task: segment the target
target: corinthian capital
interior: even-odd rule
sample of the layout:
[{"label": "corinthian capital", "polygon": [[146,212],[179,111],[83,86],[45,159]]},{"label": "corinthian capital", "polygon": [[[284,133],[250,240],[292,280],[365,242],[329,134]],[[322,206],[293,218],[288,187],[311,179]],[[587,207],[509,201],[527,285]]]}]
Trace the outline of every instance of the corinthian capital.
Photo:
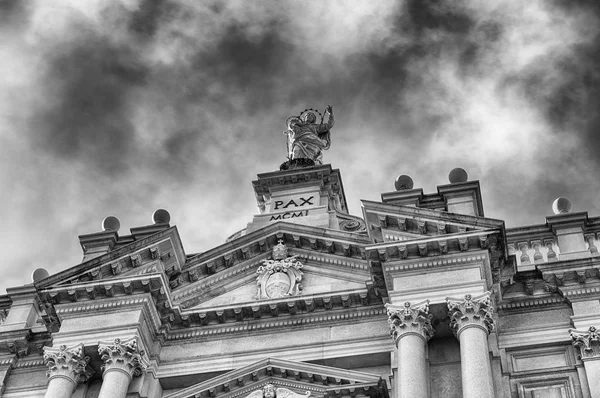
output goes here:
[{"label": "corinthian capital", "polygon": [[434,332],[431,322],[432,315],[429,312],[429,300],[414,304],[406,301],[403,306],[395,306],[390,304],[386,304],[388,319],[390,326],[390,333],[396,344],[399,339],[408,334],[417,334],[427,341],[433,336]]},{"label": "corinthian capital", "polygon": [[67,378],[75,384],[84,383],[90,378],[93,372],[88,366],[90,358],[86,356],[83,358],[83,343],[72,347],[68,347],[62,344],[59,348],[45,347],[43,358],[49,369],[47,373],[48,379],[59,378]]},{"label": "corinthian capital", "polygon": [[600,359],[600,335],[594,326],[592,326],[586,331],[581,331],[574,329],[570,329],[569,332],[571,336],[573,345],[577,348],[579,348],[580,354],[582,359]]},{"label": "corinthian capital", "polygon": [[493,308],[491,305],[490,292],[487,292],[479,296],[474,297],[469,294],[465,295],[464,299],[446,298],[451,321],[450,325],[457,337],[463,329],[469,327],[478,327],[489,333],[494,329],[494,322],[492,318]]},{"label": "corinthian capital", "polygon": [[130,378],[139,376],[143,373],[147,366],[143,350],[139,350],[137,337],[133,337],[125,340],[116,339],[112,342],[98,342],[98,351],[104,363],[102,366],[103,373],[113,370],[121,371],[127,374]]}]

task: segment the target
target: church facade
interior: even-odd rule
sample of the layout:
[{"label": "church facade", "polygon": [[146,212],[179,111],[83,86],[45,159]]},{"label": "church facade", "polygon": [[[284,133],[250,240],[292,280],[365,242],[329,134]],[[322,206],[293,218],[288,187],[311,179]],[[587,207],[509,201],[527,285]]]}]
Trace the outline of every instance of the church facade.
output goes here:
[{"label": "church facade", "polygon": [[381,201],[362,201],[362,216],[349,215],[340,171],[326,164],[289,161],[282,170],[260,174],[252,183],[259,210],[246,227],[221,245],[200,254],[186,253],[166,210],[156,212],[153,225],[132,228],[129,235],[119,234],[118,220],[107,219],[103,231],[79,236],[84,258],[80,264],[53,275],[38,273],[31,284],[7,289],[7,295],[0,296],[0,397],[105,398],[385,397],[600,397],[600,300],[599,217],[589,217],[586,212],[571,213],[565,203],[544,224],[508,229],[502,221],[485,217],[479,182],[469,180],[461,169],[451,172],[451,183],[438,186],[435,194],[414,188],[408,178],[398,180],[398,190],[381,194]]}]

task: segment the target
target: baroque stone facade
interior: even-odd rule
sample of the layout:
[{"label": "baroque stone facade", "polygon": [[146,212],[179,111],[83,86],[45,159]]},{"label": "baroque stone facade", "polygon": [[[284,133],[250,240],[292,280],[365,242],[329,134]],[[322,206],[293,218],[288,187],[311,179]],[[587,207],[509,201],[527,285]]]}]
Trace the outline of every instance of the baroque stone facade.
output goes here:
[{"label": "baroque stone facade", "polygon": [[467,181],[465,172],[452,171],[452,183],[438,186],[436,193],[426,194],[404,176],[396,191],[381,194],[381,201],[362,201],[363,215],[349,215],[340,172],[330,166],[290,161],[282,170],[262,174],[252,183],[259,211],[246,226],[221,245],[202,253],[186,252],[166,210],[156,211],[153,225],[132,228],[129,235],[120,234],[117,219],[106,219],[104,231],[78,236],[84,253],[81,263],[51,276],[39,271],[32,284],[11,288],[0,299],[0,397],[154,398],[421,397],[600,397],[600,257],[598,253],[600,218],[581,213],[560,212],[547,217],[544,224],[508,229],[502,221],[485,217],[478,181]]}]

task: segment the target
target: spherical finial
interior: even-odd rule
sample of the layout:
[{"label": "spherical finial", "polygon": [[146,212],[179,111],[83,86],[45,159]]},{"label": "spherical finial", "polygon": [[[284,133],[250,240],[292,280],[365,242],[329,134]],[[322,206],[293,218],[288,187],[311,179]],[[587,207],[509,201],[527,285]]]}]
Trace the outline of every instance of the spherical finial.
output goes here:
[{"label": "spherical finial", "polygon": [[47,278],[49,276],[49,272],[46,269],[42,268],[36,268],[38,269],[34,270],[31,276],[32,282],[36,282],[43,279]]},{"label": "spherical finial", "polygon": [[170,215],[168,211],[164,209],[159,209],[154,212],[152,217],[153,221],[153,223],[158,224],[168,224],[170,221]]},{"label": "spherical finial", "polygon": [[413,187],[413,181],[411,177],[407,175],[401,175],[396,178],[395,183],[395,188],[397,191],[407,189],[412,189]]},{"label": "spherical finial", "polygon": [[118,232],[120,227],[120,222],[118,218],[114,216],[109,216],[104,219],[102,223],[102,227],[103,231],[110,232]]},{"label": "spherical finial", "polygon": [[569,199],[560,197],[553,202],[552,207],[554,214],[558,215],[559,214],[563,214],[568,213],[572,210],[572,205]]},{"label": "spherical finial", "polygon": [[460,168],[455,168],[450,171],[449,176],[449,182],[452,184],[466,182],[468,181],[468,175],[466,171],[464,169]]}]

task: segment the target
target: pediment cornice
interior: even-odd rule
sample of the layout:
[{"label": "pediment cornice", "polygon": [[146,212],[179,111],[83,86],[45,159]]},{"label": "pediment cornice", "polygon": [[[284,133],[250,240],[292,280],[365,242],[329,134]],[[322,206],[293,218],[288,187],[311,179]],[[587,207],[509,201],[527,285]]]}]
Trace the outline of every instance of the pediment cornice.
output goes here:
[{"label": "pediment cornice", "polygon": [[374,397],[389,398],[386,382],[380,376],[361,372],[307,363],[268,358],[253,364],[224,374],[168,395],[164,398],[193,398],[209,397],[230,398],[245,397],[268,384],[293,390],[297,393],[304,395],[308,390],[311,396],[320,397],[331,395],[349,395],[362,394]]}]

